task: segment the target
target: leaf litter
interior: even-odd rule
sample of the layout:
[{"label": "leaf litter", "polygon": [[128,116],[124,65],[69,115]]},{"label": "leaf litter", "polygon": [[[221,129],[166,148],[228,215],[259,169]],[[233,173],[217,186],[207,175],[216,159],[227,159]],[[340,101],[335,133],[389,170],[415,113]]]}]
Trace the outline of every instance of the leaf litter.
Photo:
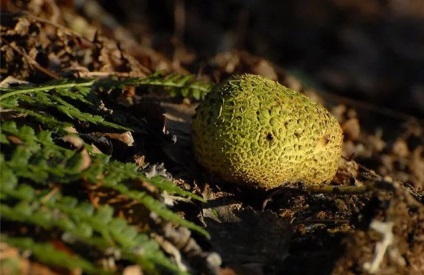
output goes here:
[{"label": "leaf litter", "polygon": [[[212,56],[205,64],[205,78],[218,82],[233,73],[256,73],[275,79],[325,104],[337,117],[345,132],[344,159],[333,184],[353,186],[365,184],[373,189],[363,194],[319,194],[307,192],[300,186],[289,188],[271,199],[262,213],[261,206],[267,194],[231,186],[200,171],[191,153],[190,120],[196,103],[213,85],[197,83],[193,76],[177,77],[185,70],[149,47],[127,48],[131,55],[116,42],[118,34],[103,35],[84,18],[68,8],[42,1],[32,6],[18,1],[11,9],[27,9],[28,14],[7,13],[2,19],[1,33],[2,76],[12,76],[17,79],[5,85],[10,88],[23,79],[44,88],[41,98],[28,91],[29,97],[4,101],[2,112],[2,137],[2,154],[13,152],[18,166],[38,160],[46,163],[30,168],[37,172],[32,176],[24,173],[18,177],[27,177],[38,184],[44,184],[49,176],[48,186],[33,186],[33,182],[24,182],[16,189],[16,172],[2,172],[2,202],[9,202],[2,210],[11,215],[2,229],[2,248],[2,266],[20,271],[39,267],[37,261],[51,266],[55,263],[37,256],[37,251],[63,251],[53,260],[68,259],[70,254],[80,258],[76,267],[61,265],[65,269],[81,272],[112,271],[128,271],[135,266],[120,260],[125,259],[142,267],[132,272],[155,272],[157,262],[166,269],[217,271],[221,261],[216,250],[222,258],[221,272],[237,272],[243,274],[303,273],[338,274],[376,273],[417,274],[424,272],[422,258],[424,227],[423,193],[424,185],[424,158],[423,121],[414,117],[366,103],[324,93],[305,85],[295,74],[248,52],[230,51]],[[103,82],[102,92],[91,94],[91,89],[75,86],[70,90],[51,89],[45,88],[44,83],[53,79],[89,77],[145,77],[159,70],[165,74],[155,74],[148,80]],[[53,216],[72,215],[72,211],[61,208],[60,202],[81,211],[77,219],[93,222],[97,218],[111,221],[110,228],[91,228],[84,223],[74,225],[57,223]],[[209,241],[169,221],[196,228],[180,220],[162,205],[168,200],[176,213],[203,226],[212,235]],[[208,200],[207,204],[175,202],[174,195],[183,198],[193,193]],[[44,129],[55,129],[59,124],[64,129],[72,129],[72,135],[65,130],[62,137],[56,130],[50,139]],[[149,259],[135,258],[134,254],[143,255],[143,247],[153,249]],[[66,173],[45,166],[56,162],[68,168]],[[125,252],[133,236],[141,245]],[[134,173],[141,166],[153,180]],[[115,248],[104,249],[104,240],[115,241]],[[20,234],[7,235],[16,224],[20,227]],[[78,18],[83,27],[77,28],[69,18]],[[44,274],[62,274],[54,269],[43,269]],[[78,181],[78,190],[63,183]],[[163,183],[172,179],[180,188]],[[36,198],[39,206],[29,203],[27,199]],[[12,198],[22,202],[16,205],[8,204]],[[152,104],[159,108],[138,111]],[[84,198],[89,204],[82,204],[74,198]],[[115,184],[128,176],[126,185]],[[85,263],[83,259],[96,259],[95,263]],[[90,176],[89,169],[100,169]],[[14,120],[16,127],[4,122]],[[58,240],[66,245],[61,247],[55,244]],[[173,90],[166,83],[176,83]],[[96,238],[87,239],[94,231]],[[51,206],[59,209],[49,213]],[[138,165],[129,164],[136,158]],[[81,248],[91,247],[88,253]],[[43,160],[43,154],[52,158]],[[46,105],[35,106],[38,101]],[[119,161],[109,163],[108,158]],[[27,125],[36,130],[33,134]],[[22,253],[29,250],[33,255]]]}]

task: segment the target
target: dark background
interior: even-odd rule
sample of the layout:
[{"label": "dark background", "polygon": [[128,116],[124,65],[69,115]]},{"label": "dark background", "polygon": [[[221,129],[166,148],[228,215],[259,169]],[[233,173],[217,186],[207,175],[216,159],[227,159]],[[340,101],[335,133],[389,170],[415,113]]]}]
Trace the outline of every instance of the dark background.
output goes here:
[{"label": "dark background", "polygon": [[275,0],[261,1],[257,0],[243,1],[234,0],[226,1],[161,0],[105,1],[99,3],[146,45],[151,46],[171,58],[176,48],[181,47],[193,57],[185,66],[190,69],[199,70],[204,61],[218,53],[233,50],[245,50],[253,54],[264,57],[287,70],[317,88],[375,104],[380,108],[384,108],[424,117],[424,1],[416,0],[405,1],[347,0],[295,0],[281,1]]}]

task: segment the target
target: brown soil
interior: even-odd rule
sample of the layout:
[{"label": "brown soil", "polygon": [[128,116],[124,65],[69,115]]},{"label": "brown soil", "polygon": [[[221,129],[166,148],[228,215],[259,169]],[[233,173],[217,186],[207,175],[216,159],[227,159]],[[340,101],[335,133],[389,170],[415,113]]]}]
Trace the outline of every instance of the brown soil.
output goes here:
[{"label": "brown soil", "polygon": [[[232,74],[255,73],[274,79],[323,103],[338,119],[345,133],[343,156],[338,173],[332,184],[337,190],[310,190],[300,185],[284,187],[273,194],[231,185],[209,175],[197,166],[191,152],[190,121],[198,102],[149,93],[136,96],[130,89],[121,101],[132,104],[129,113],[145,117],[156,131],[166,130],[177,137],[177,143],[166,143],[156,140],[142,140],[148,150],[141,155],[128,155],[119,157],[163,164],[181,187],[200,194],[209,200],[205,205],[181,204],[177,207],[188,219],[204,226],[211,234],[211,240],[197,239],[204,249],[218,252],[223,260],[221,274],[424,274],[424,88],[423,69],[424,5],[422,1],[407,1],[402,5],[395,5],[395,1],[271,1],[265,5],[260,1],[230,1],[226,4],[215,1],[68,1],[3,1],[1,21],[1,80],[11,77],[36,83],[67,77],[142,77],[157,71],[198,74],[217,83]],[[366,186],[366,191],[343,193],[343,187]],[[42,274],[53,272],[45,267],[37,267]],[[40,264],[24,262],[35,268]]]}]

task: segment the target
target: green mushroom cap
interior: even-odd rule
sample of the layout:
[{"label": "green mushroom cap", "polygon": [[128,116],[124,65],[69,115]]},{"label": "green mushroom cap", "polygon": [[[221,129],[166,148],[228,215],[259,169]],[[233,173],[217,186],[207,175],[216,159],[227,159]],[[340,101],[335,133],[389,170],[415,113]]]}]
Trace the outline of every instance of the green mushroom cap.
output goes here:
[{"label": "green mushroom cap", "polygon": [[336,174],[341,153],[343,140],[342,130],[336,119],[323,107],[299,92],[290,89],[274,81],[261,76],[246,74],[233,77],[217,86],[210,92],[197,108],[192,125],[194,153],[198,163],[211,173],[229,182],[267,189],[275,188],[283,184],[300,182],[306,185],[330,182]]}]

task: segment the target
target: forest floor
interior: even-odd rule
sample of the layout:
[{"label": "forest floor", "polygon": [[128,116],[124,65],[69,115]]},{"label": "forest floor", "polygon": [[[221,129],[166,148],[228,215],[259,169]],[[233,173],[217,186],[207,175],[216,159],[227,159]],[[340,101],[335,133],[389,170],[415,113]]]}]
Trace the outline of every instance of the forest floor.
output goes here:
[{"label": "forest floor", "polygon": [[[333,1],[326,1],[329,11],[311,7],[302,11],[318,22],[331,22],[331,11],[358,19],[355,25],[340,24],[344,32],[341,38],[324,27],[330,44],[340,38],[344,42],[332,47],[325,43],[318,45],[294,32],[297,27],[313,38],[318,30],[298,18],[292,22],[295,26],[270,28],[275,16],[266,21],[266,14],[272,14],[270,8],[253,12],[251,7],[211,4],[198,4],[191,6],[183,1],[140,1],[140,10],[133,9],[130,1],[102,6],[95,1],[86,1],[82,4],[42,0],[38,1],[6,1],[2,5],[2,18],[1,67],[2,81],[9,77],[33,83],[62,78],[145,77],[155,72],[193,74],[204,80],[218,83],[233,74],[250,73],[263,75],[301,92],[324,105],[338,120],[344,132],[343,158],[332,186],[368,186],[367,191],[360,193],[325,192],[305,189],[301,184],[286,188],[268,200],[269,193],[259,190],[249,190],[211,177],[195,163],[191,146],[191,118],[199,101],[193,98],[175,97],[151,89],[140,92],[129,88],[122,94],[111,94],[111,99],[127,107],[128,114],[144,118],[154,130],[176,137],[176,142],[164,142],[159,139],[143,139],[143,150],[136,154],[132,151],[113,152],[112,157],[155,164],[156,173],[164,171],[182,188],[202,196],[207,203],[179,203],[174,209],[186,218],[205,228],[212,235],[209,241],[198,236],[198,242],[205,250],[218,252],[222,260],[220,274],[424,274],[424,87],[418,76],[422,70],[422,56],[414,56],[406,45],[392,39],[402,39],[415,46],[419,43],[407,35],[396,37],[406,25],[422,34],[424,30],[413,23],[424,19],[417,6],[404,7],[402,21],[390,22],[384,16],[401,11],[373,1],[344,1],[344,6]],[[362,28],[361,24],[371,24],[375,30],[382,27],[386,36],[381,42],[398,51],[400,63],[406,64],[401,77],[394,63],[385,63],[390,52],[379,53],[376,47],[380,41]],[[286,45],[275,36],[287,37],[290,32],[294,38]],[[220,9],[229,11],[235,17],[230,20],[220,13]],[[291,3],[293,11],[299,13],[300,6]],[[385,24],[380,25],[369,18],[377,18]],[[414,89],[403,81],[415,84]]]}]

